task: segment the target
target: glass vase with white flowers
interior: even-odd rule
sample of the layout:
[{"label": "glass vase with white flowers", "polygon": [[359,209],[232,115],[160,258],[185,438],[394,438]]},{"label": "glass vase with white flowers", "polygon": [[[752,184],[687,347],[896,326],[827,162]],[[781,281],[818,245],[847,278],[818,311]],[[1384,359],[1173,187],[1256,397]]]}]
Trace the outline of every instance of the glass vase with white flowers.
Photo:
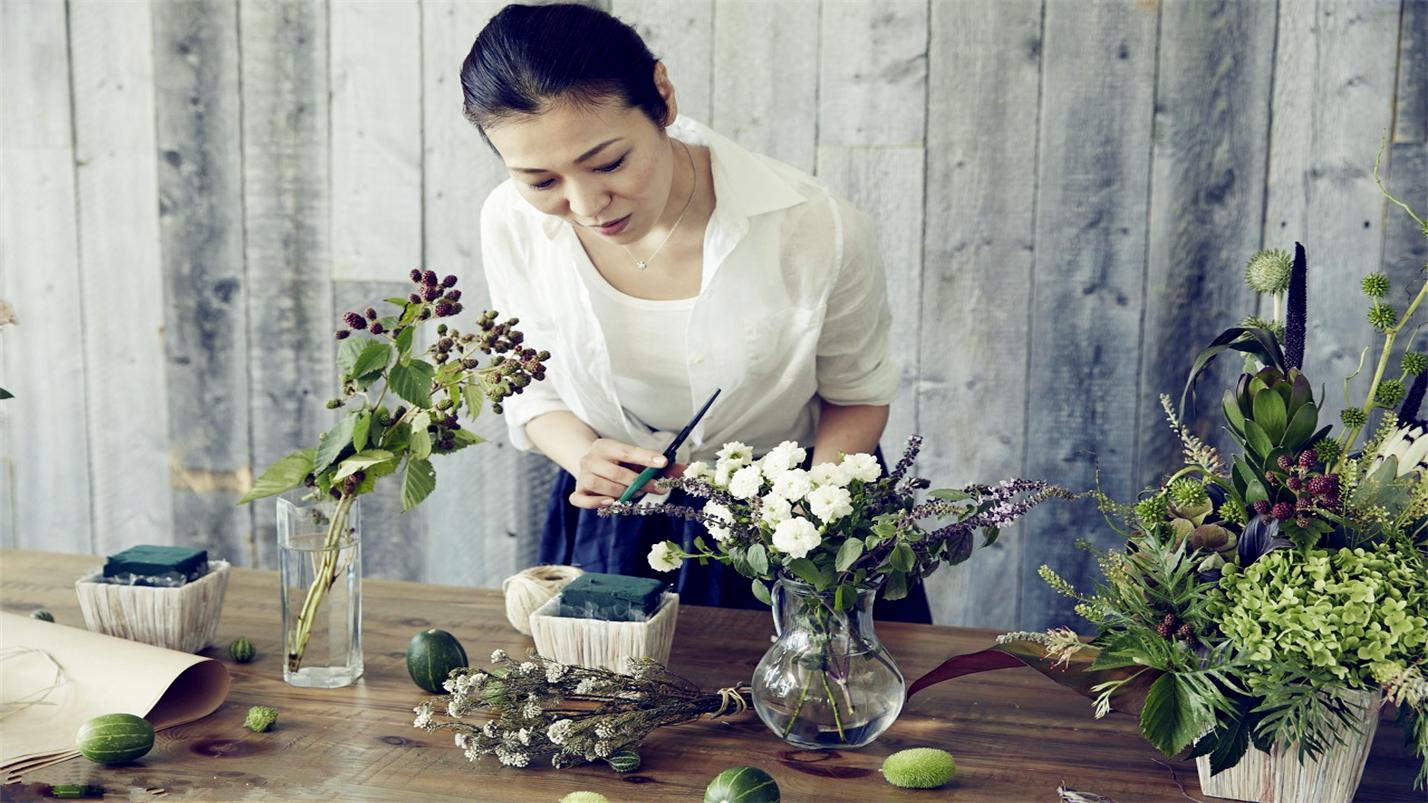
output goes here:
[{"label": "glass vase with white flowers", "polygon": [[1047,498],[1072,498],[1071,492],[1040,481],[1013,479],[996,484],[930,491],[924,501],[917,498],[931,483],[908,474],[921,446],[921,436],[912,436],[899,463],[886,476],[876,456],[861,453],[843,455],[839,461],[804,467],[808,450],[786,441],[756,460],[751,447],[737,442],[725,444],[714,466],[692,462],[680,477],[662,479],[658,485],[708,500],[703,506],[627,503],[608,506],[601,515],[668,515],[701,522],[711,535],[683,545],[667,540],[652,547],[648,562],[657,571],[675,571],[685,560],[720,561],[751,579],[754,596],[773,606],[777,639],[754,672],[753,699],[761,719],[785,741],[809,748],[860,747],[871,742],[896,720],[904,695],[904,679],[873,630],[871,611],[875,598],[902,599],[911,584],[943,565],[967,561],[979,539],[984,546],[995,541],[1001,529]]}]

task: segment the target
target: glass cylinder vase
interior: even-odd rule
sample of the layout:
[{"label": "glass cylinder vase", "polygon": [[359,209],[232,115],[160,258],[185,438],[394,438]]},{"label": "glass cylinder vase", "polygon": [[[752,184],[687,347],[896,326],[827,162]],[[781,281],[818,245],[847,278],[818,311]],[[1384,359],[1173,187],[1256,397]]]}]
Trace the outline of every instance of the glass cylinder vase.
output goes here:
[{"label": "glass cylinder vase", "polygon": [[777,639],[755,668],[752,697],[757,714],[771,730],[788,743],[807,749],[855,748],[870,744],[896,720],[905,699],[905,679],[875,633],[872,615],[875,589],[860,589],[850,610],[838,611],[833,593],[820,593],[809,584],[786,578],[777,581],[773,589],[773,612]]},{"label": "glass cylinder vase", "polygon": [[284,651],[284,681],[298,687],[335,688],[350,685],[362,675],[364,667],[361,640],[361,547],[360,508],[357,499],[292,501],[281,498],[277,501],[277,528],[281,581],[281,611]]}]

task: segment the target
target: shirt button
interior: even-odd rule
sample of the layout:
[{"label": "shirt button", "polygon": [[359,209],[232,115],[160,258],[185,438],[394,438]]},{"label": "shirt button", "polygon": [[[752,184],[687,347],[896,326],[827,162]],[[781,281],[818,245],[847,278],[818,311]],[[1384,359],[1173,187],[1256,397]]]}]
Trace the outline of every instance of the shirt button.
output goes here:
[{"label": "shirt button", "polygon": [[692,364],[702,364],[704,358],[702,354],[692,356],[691,361]]}]

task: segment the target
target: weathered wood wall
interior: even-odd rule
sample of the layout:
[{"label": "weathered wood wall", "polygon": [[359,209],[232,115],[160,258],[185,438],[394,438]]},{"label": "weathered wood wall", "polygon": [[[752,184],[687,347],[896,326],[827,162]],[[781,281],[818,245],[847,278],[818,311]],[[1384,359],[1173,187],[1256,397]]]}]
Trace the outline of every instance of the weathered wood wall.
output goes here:
[{"label": "weathered wood wall", "polygon": [[[1404,286],[1428,257],[1428,242],[1380,199],[1368,172],[1381,136],[1390,136],[1385,175],[1419,210],[1428,207],[1428,0],[1181,0],[1074,3],[1067,0],[606,0],[668,62],[685,111],[748,145],[818,174],[879,220],[905,384],[884,447],[895,452],[908,432],[928,437],[920,472],[941,485],[1024,474],[1107,491],[1127,499],[1177,458],[1155,398],[1178,388],[1191,355],[1218,330],[1254,310],[1239,269],[1253,250],[1305,242],[1312,262],[1309,370],[1337,412],[1339,378],[1351,371],[1369,334],[1356,286],[1361,274],[1380,268]],[[233,506],[255,472],[325,428],[335,315],[391,293],[414,264],[463,274],[470,308],[482,306],[478,205],[504,172],[460,116],[457,71],[475,33],[503,3],[485,0],[5,1],[0,4],[0,296],[15,305],[22,323],[0,333],[0,383],[18,396],[0,404],[0,545],[101,552],[138,542],[199,544],[245,565],[273,565],[272,505]],[[443,461],[436,496],[405,517],[390,494],[363,507],[371,575],[490,586],[531,559],[552,469],[542,458],[514,452],[494,417],[480,427],[499,441]],[[1068,608],[1035,575],[1045,561],[1077,581],[1094,572],[1074,541],[1113,542],[1088,504],[1044,509],[969,564],[934,578],[935,612],[940,623],[1031,627],[1072,621]]]}]

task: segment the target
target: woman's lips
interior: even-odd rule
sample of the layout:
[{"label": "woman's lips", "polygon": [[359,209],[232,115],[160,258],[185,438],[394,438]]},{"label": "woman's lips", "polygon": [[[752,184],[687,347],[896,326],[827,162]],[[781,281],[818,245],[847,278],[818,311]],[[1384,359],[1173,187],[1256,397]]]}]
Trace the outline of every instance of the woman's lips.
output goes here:
[{"label": "woman's lips", "polygon": [[622,232],[628,224],[631,216],[626,214],[626,216],[604,225],[590,227],[605,236],[615,236]]}]

